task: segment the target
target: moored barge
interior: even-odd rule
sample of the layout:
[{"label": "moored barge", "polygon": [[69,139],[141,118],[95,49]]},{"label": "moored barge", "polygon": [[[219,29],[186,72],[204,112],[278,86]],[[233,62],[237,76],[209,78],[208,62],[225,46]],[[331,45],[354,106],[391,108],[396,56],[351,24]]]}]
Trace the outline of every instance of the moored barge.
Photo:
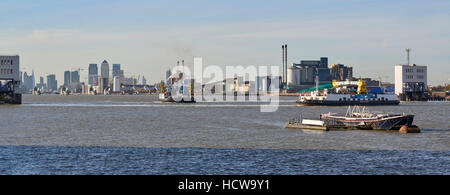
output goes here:
[{"label": "moored barge", "polygon": [[349,107],[345,115],[341,114],[331,113],[321,114],[319,120],[303,119],[291,119],[285,127],[288,128],[318,130],[337,130],[341,129],[354,130],[399,130],[400,133],[419,133],[420,129],[416,126],[412,124],[414,119],[414,115],[402,113],[401,114],[381,113],[377,113],[371,112],[364,107],[354,106],[353,108]]}]

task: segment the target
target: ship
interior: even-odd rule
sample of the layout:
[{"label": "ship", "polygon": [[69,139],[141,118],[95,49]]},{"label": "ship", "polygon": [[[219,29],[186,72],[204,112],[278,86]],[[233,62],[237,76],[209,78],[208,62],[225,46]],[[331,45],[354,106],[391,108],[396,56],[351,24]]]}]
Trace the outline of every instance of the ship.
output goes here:
[{"label": "ship", "polygon": [[398,105],[400,102],[397,95],[392,93],[391,94],[383,92],[382,87],[371,87],[376,90],[369,91],[365,80],[360,79],[357,81],[333,81],[333,84],[326,84],[319,87],[317,83],[315,88],[313,88],[300,91],[299,99],[296,101],[297,105],[310,106],[318,106],[322,105],[329,106],[336,106],[359,105]]},{"label": "ship", "polygon": [[286,126],[286,128],[318,130],[322,130],[326,131],[334,129],[361,130],[398,130],[402,133],[419,133],[420,129],[416,126],[412,124],[414,119],[414,115],[402,113],[401,114],[385,113],[379,113],[371,112],[365,107],[354,106],[353,108],[349,107],[345,115],[343,114],[331,113],[321,114],[319,120],[315,119],[295,119],[291,119]]},{"label": "ship", "polygon": [[[159,100],[163,102],[184,103],[196,103],[194,96],[194,79],[190,78],[184,74],[184,59],[183,61],[181,71],[178,71],[168,77],[165,82],[161,82],[160,85],[161,90],[159,94]],[[177,67],[179,67],[179,60],[177,63]]]},{"label": "ship", "polygon": [[371,112],[365,107],[354,106],[353,108],[349,107],[345,115],[330,113],[320,115],[320,119],[323,121],[326,126],[334,128],[354,129],[365,130],[398,130],[405,126],[412,126],[414,115],[402,113],[401,114],[383,113],[377,113]]}]

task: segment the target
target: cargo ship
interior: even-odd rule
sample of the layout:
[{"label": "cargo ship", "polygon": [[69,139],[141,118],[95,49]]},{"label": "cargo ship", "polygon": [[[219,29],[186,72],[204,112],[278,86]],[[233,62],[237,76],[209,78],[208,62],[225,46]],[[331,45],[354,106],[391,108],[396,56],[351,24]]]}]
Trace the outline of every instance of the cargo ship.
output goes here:
[{"label": "cargo ship", "polygon": [[333,81],[332,86],[328,84],[319,87],[317,84],[315,89],[313,88],[300,91],[299,99],[295,102],[299,105],[310,106],[319,105],[334,106],[357,105],[398,105],[400,102],[396,94],[390,94],[384,93],[380,87],[374,87],[368,89],[365,81],[361,79],[357,81],[339,81],[341,82]]},{"label": "cargo ship", "polygon": [[[159,94],[159,100],[163,102],[184,103],[196,103],[194,96],[194,79],[190,78],[184,74],[184,68],[181,67],[181,71],[178,71],[173,74],[169,75],[166,81],[160,83],[161,92]],[[177,67],[179,67],[179,60],[177,63]],[[184,67],[184,59],[182,65]]]}]

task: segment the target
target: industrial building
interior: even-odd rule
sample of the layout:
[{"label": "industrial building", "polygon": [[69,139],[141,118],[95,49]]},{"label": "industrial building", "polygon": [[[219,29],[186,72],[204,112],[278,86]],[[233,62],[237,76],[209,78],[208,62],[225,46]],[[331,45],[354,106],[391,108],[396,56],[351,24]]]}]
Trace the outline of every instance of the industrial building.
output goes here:
[{"label": "industrial building", "polygon": [[296,92],[302,89],[309,88],[316,85],[316,74],[318,78],[319,85],[324,84],[331,83],[330,68],[328,68],[328,57],[321,57],[320,60],[302,60],[299,64],[293,63],[291,67],[287,68],[287,88],[289,92]]},{"label": "industrial building", "polygon": [[331,64],[330,67],[329,66],[331,73],[330,71],[331,80],[342,81],[349,80],[353,80],[353,68],[351,67],[346,66],[342,64]]},{"label": "industrial building", "polygon": [[423,101],[427,100],[428,96],[427,87],[427,66],[419,66],[415,64],[410,64],[409,55],[410,49],[407,49],[407,65],[395,65],[395,93],[399,96],[400,100],[407,101]]}]

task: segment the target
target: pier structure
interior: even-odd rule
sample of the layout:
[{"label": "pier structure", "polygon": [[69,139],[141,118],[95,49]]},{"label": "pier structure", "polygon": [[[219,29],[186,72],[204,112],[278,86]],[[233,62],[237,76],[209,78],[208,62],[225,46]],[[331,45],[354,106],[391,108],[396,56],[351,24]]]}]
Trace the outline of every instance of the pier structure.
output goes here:
[{"label": "pier structure", "polygon": [[405,101],[424,101],[428,100],[427,77],[427,66],[421,66],[414,64],[410,64],[410,49],[406,49],[407,55],[407,64],[401,65],[395,65],[395,92],[399,97],[400,100]]},{"label": "pier structure", "polygon": [[21,104],[22,100],[22,96],[20,87],[20,83],[19,60],[19,55],[0,55],[0,103],[15,104]]}]

